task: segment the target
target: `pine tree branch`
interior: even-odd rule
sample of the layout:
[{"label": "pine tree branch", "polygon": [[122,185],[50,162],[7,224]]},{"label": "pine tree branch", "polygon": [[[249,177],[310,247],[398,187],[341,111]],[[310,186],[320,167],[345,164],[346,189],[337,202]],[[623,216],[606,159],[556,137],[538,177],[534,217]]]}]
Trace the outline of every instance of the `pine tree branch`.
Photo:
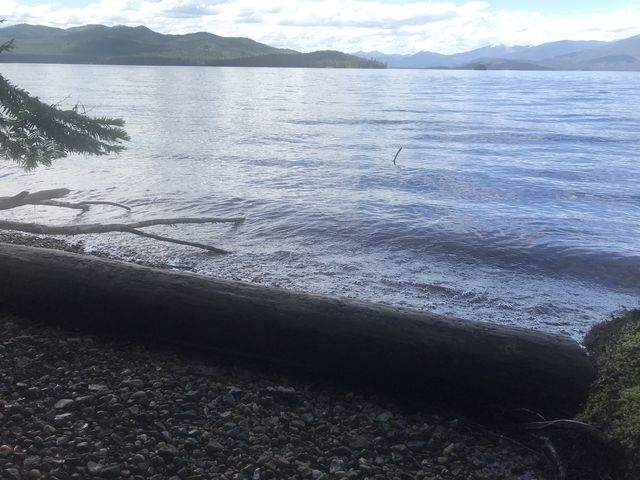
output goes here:
[{"label": "pine tree branch", "polygon": [[[32,169],[39,165],[49,165],[53,160],[75,153],[95,155],[104,155],[121,152],[124,148],[121,143],[130,139],[124,128],[124,120],[114,118],[95,118],[79,113],[76,108],[69,110],[62,110],[53,105],[47,105],[18,87],[12,84],[0,74],[0,155],[15,161],[27,170]],[[0,52],[9,45],[5,44],[0,47]]]}]

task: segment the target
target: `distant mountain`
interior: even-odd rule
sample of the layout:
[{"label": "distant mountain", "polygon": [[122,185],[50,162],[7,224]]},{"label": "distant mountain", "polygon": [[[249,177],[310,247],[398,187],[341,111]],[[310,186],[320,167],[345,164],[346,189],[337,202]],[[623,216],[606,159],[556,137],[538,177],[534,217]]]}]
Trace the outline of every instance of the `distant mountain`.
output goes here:
[{"label": "distant mountain", "polygon": [[507,55],[528,48],[526,47],[509,47],[502,45],[498,46],[489,46],[462,53],[447,55],[428,51],[424,51],[411,55],[386,55],[379,52],[359,52],[357,55],[367,58],[371,58],[384,63],[390,68],[461,68],[469,63],[480,59],[489,58],[501,58]]},{"label": "distant mountain", "polygon": [[535,62],[559,56],[583,51],[601,46],[607,44],[607,42],[595,41],[576,41],[562,40],[564,41],[550,42],[535,46],[525,47],[515,52],[503,54],[499,57],[510,59]]},{"label": "distant mountain", "polygon": [[384,65],[338,52],[316,52],[309,54],[302,54],[293,50],[276,48],[245,38],[223,37],[204,32],[182,35],[169,35],[157,33],[143,26],[139,27],[91,25],[66,29],[22,24],[0,28],[0,43],[15,38],[15,49],[0,55],[0,62],[74,63],[87,64],[163,65],[224,65],[317,67],[384,68]]},{"label": "distant mountain", "polygon": [[497,59],[498,58],[511,58],[515,60],[519,59],[518,55],[531,47],[521,46],[515,46],[497,45],[495,46],[487,46],[467,52],[460,53],[449,56],[453,66],[458,67],[467,63],[482,59],[489,58]]},{"label": "distant mountain", "polygon": [[582,51],[545,59],[541,64],[557,69],[563,68],[582,70],[632,70],[636,71],[640,70],[640,35],[628,38],[603,44],[596,47]]},{"label": "distant mountain", "polygon": [[517,70],[640,70],[640,35],[613,42],[589,41],[566,41],[550,42],[535,46],[489,46],[467,52],[445,55],[427,51],[409,55],[387,55],[380,52],[357,52],[358,56],[377,60],[384,63],[390,68],[443,68],[472,69],[482,66],[486,69]]}]

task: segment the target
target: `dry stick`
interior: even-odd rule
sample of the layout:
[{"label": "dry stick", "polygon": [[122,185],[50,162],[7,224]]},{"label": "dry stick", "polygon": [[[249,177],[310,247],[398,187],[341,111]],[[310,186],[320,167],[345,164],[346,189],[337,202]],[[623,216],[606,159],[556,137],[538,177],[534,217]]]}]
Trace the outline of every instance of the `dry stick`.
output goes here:
[{"label": "dry stick", "polygon": [[215,253],[227,253],[227,252],[212,246],[190,242],[183,241],[139,231],[136,229],[157,225],[193,224],[214,223],[232,223],[237,226],[245,220],[240,217],[231,218],[205,217],[203,218],[177,218],[146,220],[125,224],[90,224],[63,226],[51,226],[39,224],[7,221],[0,220],[0,229],[21,231],[26,233],[52,235],[75,235],[112,232],[131,233],[173,243],[177,243],[202,248]]},{"label": "dry stick", "polygon": [[606,435],[594,426],[580,421],[567,419],[559,419],[551,421],[531,422],[526,424],[525,428],[529,430],[541,430],[554,427],[565,428],[589,434],[595,437],[600,441],[607,444],[609,440]]},{"label": "dry stick", "polygon": [[564,465],[561,460],[560,456],[552,443],[549,438],[545,437],[541,437],[543,440],[547,448],[555,462],[558,468],[559,480],[566,480],[566,471]]},{"label": "dry stick", "polygon": [[[535,455],[535,456],[539,456],[539,452],[521,442],[507,436],[490,430],[485,427],[484,429],[486,434],[488,434],[500,440],[508,442],[525,450]],[[475,424],[479,427],[482,427],[478,424]]]},{"label": "dry stick", "polygon": [[34,202],[33,205],[41,205],[59,207],[74,209],[82,210],[84,212],[90,209],[90,205],[83,205],[78,203],[74,203],[52,200],[46,200],[39,202]]},{"label": "dry stick", "polygon": [[541,420],[539,421],[545,422],[547,421],[545,417],[540,414],[540,413],[530,409],[522,407],[515,410],[515,411],[527,413],[532,415],[535,416]]},{"label": "dry stick", "polygon": [[404,147],[400,147],[396,153],[393,160],[393,164],[396,165],[396,160],[399,154],[403,148]]}]

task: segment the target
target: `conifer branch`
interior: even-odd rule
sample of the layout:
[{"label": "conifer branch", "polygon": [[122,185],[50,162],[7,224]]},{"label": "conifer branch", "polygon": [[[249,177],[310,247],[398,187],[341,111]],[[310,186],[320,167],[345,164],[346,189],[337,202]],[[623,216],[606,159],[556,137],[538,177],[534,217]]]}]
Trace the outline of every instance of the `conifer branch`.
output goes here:
[{"label": "conifer branch", "polygon": [[[116,118],[102,117],[92,117],[79,113],[77,107],[69,110],[63,110],[54,105],[48,105],[16,86],[0,75],[0,156],[13,160],[25,169],[30,170],[40,165],[50,165],[53,160],[75,153],[101,156],[120,152],[125,148],[121,143],[130,139],[124,128],[124,121]],[[13,40],[0,45],[0,52],[13,49]]]}]

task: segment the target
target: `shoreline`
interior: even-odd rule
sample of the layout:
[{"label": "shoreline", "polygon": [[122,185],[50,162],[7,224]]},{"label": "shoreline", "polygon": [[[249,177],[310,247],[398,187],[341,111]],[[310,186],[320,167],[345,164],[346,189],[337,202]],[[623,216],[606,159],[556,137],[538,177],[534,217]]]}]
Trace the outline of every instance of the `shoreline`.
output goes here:
[{"label": "shoreline", "polygon": [[[74,366],[81,372],[101,372],[111,379],[110,395],[116,395],[120,400],[109,397],[109,403],[114,401],[131,413],[129,406],[136,406],[128,396],[122,396],[122,383],[132,379],[136,381],[141,377],[152,378],[161,371],[176,372],[169,389],[156,381],[144,386],[153,392],[148,398],[173,399],[162,404],[156,401],[144,405],[156,409],[155,415],[163,414],[166,421],[177,426],[189,416],[202,422],[215,421],[204,430],[215,433],[219,445],[230,433],[224,429],[230,426],[211,415],[213,407],[227,407],[223,397],[242,392],[241,398],[247,395],[255,401],[238,412],[236,427],[243,424],[248,435],[267,433],[273,425],[266,427],[264,423],[283,416],[290,420],[298,418],[289,399],[280,399],[277,412],[256,410],[253,405],[260,405],[259,399],[268,392],[289,396],[291,384],[295,392],[305,392],[294,404],[302,403],[305,408],[328,411],[336,405],[344,405],[328,426],[320,428],[321,433],[331,432],[331,437],[317,436],[313,429],[303,438],[298,435],[309,427],[309,422],[298,423],[294,429],[284,428],[275,446],[261,434],[271,450],[267,457],[272,459],[284,455],[280,448],[293,431],[293,440],[301,442],[302,458],[311,458],[321,452],[313,469],[312,463],[300,460],[291,468],[292,463],[282,463],[283,471],[271,469],[273,475],[263,476],[259,459],[265,460],[264,455],[250,462],[253,472],[248,472],[247,465],[239,469],[228,463],[226,471],[212,470],[185,476],[185,471],[171,476],[172,480],[183,478],[230,478],[258,480],[264,478],[361,478],[365,479],[402,478],[415,478],[425,480],[441,480],[467,478],[482,480],[495,478],[525,480],[556,478],[558,469],[565,468],[571,478],[600,478],[596,472],[606,471],[608,452],[602,452],[587,439],[573,436],[561,431],[545,431],[543,436],[522,430],[525,422],[537,420],[531,417],[532,412],[516,415],[514,411],[505,418],[495,413],[478,422],[465,417],[460,409],[429,404],[408,404],[405,398],[384,398],[356,387],[318,379],[261,365],[256,362],[218,355],[203,362],[201,354],[178,347],[162,346],[151,342],[83,333],[66,326],[45,325],[25,318],[7,317],[0,309],[0,323],[9,327],[2,330],[8,332],[0,338],[0,363],[16,359],[23,363],[35,354],[40,358],[52,352],[56,348],[45,348],[45,353],[38,353],[32,348],[26,355],[18,351],[10,352],[6,349],[17,338],[38,338],[41,346],[56,342],[74,358]],[[83,466],[76,462],[77,456],[72,457],[68,469],[58,450],[53,452],[59,475],[43,475],[41,470],[31,475],[25,465],[26,455],[35,442],[41,445],[42,433],[33,438],[25,437],[27,449],[16,443],[9,445],[3,440],[15,433],[10,429],[0,430],[0,468],[10,468],[17,475],[9,478],[51,478],[61,480],[69,478],[107,478],[113,471],[124,472],[128,475],[119,477],[137,480],[144,478],[167,478],[171,472],[164,470],[159,474],[147,469],[140,476],[125,457],[131,445],[120,452],[117,463],[104,464],[104,448],[88,457],[80,457],[88,462]],[[57,405],[75,405],[86,414],[83,426],[99,421],[109,410],[85,410],[81,405],[85,397],[95,398],[86,380],[82,390],[78,391],[78,384],[68,384],[71,393],[67,394],[59,388],[68,382],[63,375],[57,381],[58,387],[52,387],[53,383],[38,386],[38,378],[28,377],[19,380],[10,376],[3,387],[6,392],[0,398],[33,400],[27,395],[20,396],[20,390],[30,389],[35,399],[45,396],[50,405],[32,404],[25,411],[29,412],[38,410],[49,417],[49,426],[54,426],[56,416],[72,412],[57,412]],[[0,241],[11,243],[83,253],[82,242],[72,243],[66,240],[49,237],[2,232]],[[157,412],[158,405],[194,405],[192,400],[173,391],[182,385],[190,390],[181,393],[194,395],[192,385],[197,385],[205,405],[199,410],[190,409],[186,417],[176,409]],[[182,444],[170,447],[177,457],[186,458],[192,449],[198,451],[197,456],[186,462],[197,470],[198,460],[213,455],[203,443],[198,449],[192,441],[189,448]],[[164,459],[157,448],[152,451],[148,449],[143,455],[149,466],[165,465],[156,459],[157,465],[150,461],[150,457]],[[0,401],[0,414],[10,418],[25,419],[12,416],[13,407],[9,400]],[[334,451],[337,436],[347,449],[339,449],[344,455],[326,462],[326,456]],[[214,381],[198,379],[205,371],[216,375],[204,373],[204,377],[215,377],[217,387],[223,386],[221,391],[212,392],[210,383],[203,387],[201,381]],[[389,441],[404,439],[404,443],[384,443],[388,425],[392,418],[397,420]],[[84,450],[92,441],[102,446],[103,437],[99,428],[95,433],[98,437],[78,442]],[[241,420],[243,413],[252,417],[251,410],[256,414],[257,430]],[[124,432],[132,422],[130,416],[124,411],[123,422],[116,427]],[[127,367],[118,373],[104,366],[124,361]],[[19,432],[35,433],[27,425],[8,423]],[[364,408],[368,412],[353,429],[353,421]],[[74,439],[73,432],[67,430],[63,435],[65,444]],[[87,356],[75,349],[84,342],[88,343]],[[15,365],[0,365],[0,369],[11,372],[19,370],[20,364],[16,370]],[[546,438],[551,438],[557,451],[554,455],[550,453]],[[50,441],[58,445],[58,437],[52,432],[47,432]],[[252,452],[253,444],[244,442],[240,449]],[[251,377],[253,381],[236,391],[237,386]],[[158,425],[139,425],[143,432]],[[362,438],[362,432],[366,433],[366,441],[359,443],[354,439]],[[336,469],[336,465],[350,466],[346,471]],[[225,412],[216,412],[226,419],[232,414]],[[386,452],[387,457],[377,454],[380,447]],[[145,414],[137,420],[149,421],[149,416]],[[139,390],[127,393],[143,397]],[[33,458],[26,462],[27,467],[37,460]],[[164,429],[156,440],[162,442],[163,435]],[[155,371],[148,371],[149,365],[155,365]],[[34,455],[44,461],[47,455]],[[44,377],[51,383],[52,378],[47,373]],[[80,473],[81,477],[72,477],[73,472]],[[137,360],[127,362],[132,354]],[[81,374],[76,380],[88,375]],[[389,476],[392,470],[395,476]]]}]

